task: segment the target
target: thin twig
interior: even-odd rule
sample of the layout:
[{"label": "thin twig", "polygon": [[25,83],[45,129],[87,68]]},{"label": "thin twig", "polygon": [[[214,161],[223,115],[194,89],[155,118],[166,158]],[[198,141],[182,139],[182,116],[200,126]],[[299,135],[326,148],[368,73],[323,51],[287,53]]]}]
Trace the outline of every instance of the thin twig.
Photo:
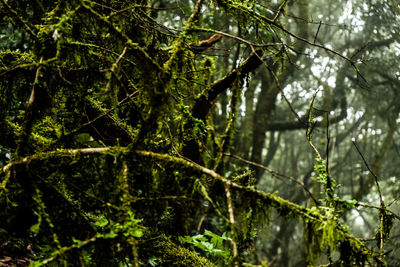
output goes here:
[{"label": "thin twig", "polygon": [[72,85],[72,82],[68,81],[62,74],[61,70],[59,66],[57,66],[58,72],[59,75],[61,79],[65,82],[70,85]]},{"label": "thin twig", "polygon": [[40,60],[39,65],[36,72],[35,76],[35,80],[34,80],[30,97],[28,103],[28,108],[33,105],[33,104],[35,100],[36,95],[35,91],[35,86],[38,82],[39,76],[40,76],[42,67],[43,57],[41,57]]},{"label": "thin twig", "polygon": [[107,117],[111,119],[115,124],[117,126],[125,132],[131,139],[133,142],[135,139],[135,135],[131,132],[132,128],[128,127],[131,125],[124,125],[117,119],[113,116],[108,114]]},{"label": "thin twig", "polygon": [[[329,117],[329,112],[326,112],[326,140],[327,138],[326,147],[326,165],[327,183],[327,189],[328,189],[332,190],[329,192],[333,192],[334,188],[333,187],[332,181],[329,170],[330,164],[329,158],[330,154],[330,135],[329,128],[330,124]],[[328,193],[328,194],[330,197],[332,196]]]},{"label": "thin twig", "polygon": [[310,196],[317,205],[318,205],[318,201],[317,200],[304,184],[305,183],[300,182],[296,179],[292,177],[279,173],[261,164],[247,160],[235,155],[229,154],[225,154],[223,155],[229,156],[236,159],[253,166],[255,166],[265,170],[272,174],[275,177],[280,178],[284,178],[289,180],[301,186]]},{"label": "thin twig", "polygon": [[235,267],[239,267],[238,254],[238,250],[236,236],[237,238],[235,227],[235,222],[233,206],[232,201],[231,193],[229,185],[225,184],[225,190],[227,201],[229,216],[230,225],[231,229],[232,251],[233,258]]},{"label": "thin twig", "polygon": [[139,92],[138,91],[134,91],[134,92],[128,95],[117,104],[116,106],[109,109],[100,115],[91,120],[89,119],[87,120],[89,121],[83,124],[79,127],[64,135],[63,138],[74,135],[75,134],[82,130],[84,128],[91,125],[98,120],[106,116],[110,116],[109,115],[114,109],[123,104],[128,100],[129,100],[135,95]]},{"label": "thin twig", "polygon": [[96,241],[97,237],[96,235],[91,238],[80,242],[78,243],[80,244],[75,243],[72,245],[68,247],[63,247],[60,249],[52,253],[52,256],[40,262],[40,265],[46,265],[51,262],[55,260],[56,258],[60,256],[66,252],[71,250],[74,249],[80,248],[93,242]]},{"label": "thin twig", "polygon": [[262,15],[252,10],[244,9],[240,6],[239,8],[238,6],[239,11],[244,13],[248,15],[256,20],[260,22],[263,22],[268,24],[279,29],[285,33],[295,38],[296,39],[301,41],[312,46],[320,48],[338,56],[346,60],[347,61],[354,67],[358,74],[360,73],[355,65],[355,62],[351,59],[334,50],[323,45],[320,45],[312,42],[305,38],[299,36],[286,29],[285,27],[281,25],[277,22]]},{"label": "thin twig", "polygon": [[24,152],[25,147],[25,143],[29,137],[31,131],[32,125],[32,121],[34,118],[34,111],[38,109],[38,105],[34,105],[35,101],[37,101],[37,89],[38,91],[37,85],[39,81],[39,77],[41,76],[42,65],[43,61],[43,57],[41,57],[39,63],[38,67],[36,71],[35,78],[33,83],[31,92],[25,112],[23,125],[22,128],[21,135],[19,138],[17,147],[16,151],[16,155],[20,156],[25,153]]},{"label": "thin twig", "polygon": [[38,0],[35,0],[35,1],[42,11],[44,14],[46,11],[42,2]]},{"label": "thin twig", "polygon": [[122,52],[119,56],[116,61],[112,66],[110,70],[110,71],[114,72],[120,60],[122,59],[126,52],[127,48],[128,47],[124,47],[123,51]]},{"label": "thin twig", "polygon": [[177,149],[174,144],[174,138],[171,132],[170,126],[169,126],[167,122],[163,121],[163,122],[166,126],[170,137],[171,143],[171,145],[176,154],[181,158],[185,159],[185,160],[193,162],[192,160],[182,155]]},{"label": "thin twig", "polygon": [[255,43],[234,35],[220,31],[212,29],[203,28],[197,27],[194,28],[190,30],[194,31],[198,31],[209,32],[222,35],[223,36],[233,39],[253,47],[260,47],[277,46],[281,46],[285,44],[281,43],[273,43],[259,44]]},{"label": "thin twig", "polygon": [[33,24],[28,22],[28,21],[22,19],[23,16],[20,16],[17,11],[12,8],[8,3],[9,2],[5,0],[1,0],[2,4],[3,2],[3,7],[4,9],[4,5],[9,11],[10,12],[5,14],[10,14],[20,23],[24,26],[26,31],[34,38],[36,39],[37,35],[34,31],[34,30],[38,29],[37,26],[33,25]]},{"label": "thin twig", "polygon": [[315,35],[313,43],[315,44],[317,40],[318,34],[320,30],[321,25],[321,21],[320,21],[317,31]]},{"label": "thin twig", "polygon": [[338,56],[347,61],[354,67],[355,67],[355,62],[351,59],[334,50],[323,45],[321,45],[311,42],[310,41],[291,32],[283,27],[279,25],[275,24],[274,26],[278,28],[289,35],[305,43],[315,47],[320,48],[329,52],[333,54]]},{"label": "thin twig", "polygon": [[318,158],[322,159],[322,158],[318,150],[314,145],[311,140],[311,133],[313,129],[312,118],[312,111],[315,99],[317,94],[319,90],[317,90],[313,96],[312,99],[308,113],[308,120],[306,134],[307,139],[314,152],[315,152]]},{"label": "thin twig", "polygon": [[267,68],[271,75],[274,79],[274,81],[277,87],[280,91],[281,95],[285,101],[288,105],[291,111],[295,116],[299,122],[305,125],[306,125],[306,123],[302,121],[302,120],[295,110],[294,109],[290,102],[287,98],[280,83],[278,78],[274,72],[272,70],[266,61],[262,59],[260,55],[257,54],[254,48],[255,47],[250,46],[253,52],[259,59],[264,65]]},{"label": "thin twig", "polygon": [[355,140],[352,140],[352,142],[354,146],[359,154],[368,170],[375,179],[375,181],[377,188],[380,200],[381,206],[384,207],[385,207],[382,195],[380,186],[378,181],[378,177],[377,176],[370,167],[365,158],[358,147]]},{"label": "thin twig", "polygon": [[175,59],[175,58],[181,49],[181,46],[184,41],[185,37],[185,36],[192,26],[192,25],[199,14],[200,13],[203,0],[197,0],[192,13],[186,22],[182,33],[174,43],[173,46],[174,46],[173,51],[171,55],[164,65],[164,71],[167,72],[169,71],[171,66]]},{"label": "thin twig", "polygon": [[277,21],[282,13],[283,13],[284,10],[283,10],[285,7],[288,1],[289,0],[284,0],[280,6],[276,14],[273,19],[274,22],[278,22]]},{"label": "thin twig", "polygon": [[379,210],[380,224],[380,225],[378,229],[379,233],[379,250],[381,259],[383,260],[384,254],[384,225],[385,217],[384,219],[385,211],[385,205],[383,199],[382,194],[378,180],[377,176],[369,166],[365,158],[358,147],[355,140],[352,140],[352,142],[357,151],[361,157],[365,165],[369,171],[375,179],[375,181],[377,188],[380,200],[380,205],[381,209]]},{"label": "thin twig", "polygon": [[172,135],[171,130],[167,122],[163,121],[166,126],[170,137],[171,143],[171,145],[176,154],[180,157],[183,158],[183,157],[179,152],[175,146],[174,143],[174,139]]},{"label": "thin twig", "polygon": [[84,0],[79,0],[82,6],[105,23],[112,29],[116,32],[123,38],[126,40],[126,44],[131,48],[137,51],[139,51],[146,61],[155,69],[156,69],[162,73],[164,73],[164,71],[158,63],[147,53],[143,47],[139,46],[139,44],[135,42],[134,43],[130,37],[123,31],[119,27],[115,27],[108,17],[106,17],[100,14],[93,9],[90,5],[86,4]]}]

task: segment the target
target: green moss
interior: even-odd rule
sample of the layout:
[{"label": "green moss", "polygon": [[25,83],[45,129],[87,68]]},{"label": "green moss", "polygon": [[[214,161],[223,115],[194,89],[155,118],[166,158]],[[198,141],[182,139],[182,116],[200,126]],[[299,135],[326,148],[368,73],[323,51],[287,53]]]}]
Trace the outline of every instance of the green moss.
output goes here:
[{"label": "green moss", "polygon": [[0,70],[8,70],[15,67],[25,64],[33,63],[34,61],[34,55],[31,53],[23,52],[25,53],[8,50],[6,50],[0,52]]},{"label": "green moss", "polygon": [[169,238],[164,235],[162,235],[155,240],[154,244],[155,254],[159,257],[163,264],[167,264],[169,266],[177,266],[200,267],[211,267],[216,266],[204,258],[199,256],[195,253],[191,251],[172,242]]}]

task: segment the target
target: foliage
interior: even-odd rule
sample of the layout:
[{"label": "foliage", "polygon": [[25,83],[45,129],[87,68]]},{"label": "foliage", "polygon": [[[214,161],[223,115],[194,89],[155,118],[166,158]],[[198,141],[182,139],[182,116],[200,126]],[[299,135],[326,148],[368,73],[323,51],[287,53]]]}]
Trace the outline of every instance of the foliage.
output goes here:
[{"label": "foliage", "polygon": [[[398,233],[398,216],[391,200],[399,193],[396,181],[400,171],[396,168],[399,106],[398,40],[400,31],[397,1],[381,3],[358,1],[247,1],[225,0],[208,1],[120,0],[27,1],[1,0],[0,6],[0,92],[0,262],[7,261],[10,265],[51,266],[205,266],[244,265],[293,266],[327,264],[341,266],[390,265],[399,254],[392,232]],[[353,133],[362,143],[362,152],[350,138]],[[356,158],[350,147],[354,144],[362,158]],[[357,222],[357,212],[363,215],[363,223]],[[354,11],[350,14],[345,13],[346,7]],[[376,240],[377,249],[369,240]]]},{"label": "foliage", "polygon": [[204,230],[204,235],[201,234],[193,236],[187,236],[179,237],[179,241],[184,244],[185,243],[189,244],[198,249],[212,256],[214,255],[220,257],[226,261],[228,261],[231,256],[229,250],[224,250],[224,241],[231,241],[231,240],[226,233],[223,233],[222,236],[217,235],[208,230]]}]

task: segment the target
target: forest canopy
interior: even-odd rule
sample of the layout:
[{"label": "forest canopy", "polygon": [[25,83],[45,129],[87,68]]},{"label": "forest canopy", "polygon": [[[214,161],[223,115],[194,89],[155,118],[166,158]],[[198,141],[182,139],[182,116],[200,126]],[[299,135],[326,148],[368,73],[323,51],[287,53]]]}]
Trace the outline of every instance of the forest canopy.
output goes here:
[{"label": "forest canopy", "polygon": [[71,0],[50,1],[0,0],[0,111],[0,266],[397,266],[400,258],[399,148],[400,76],[400,1],[350,0],[325,1],[319,0],[223,0],[171,1]]}]

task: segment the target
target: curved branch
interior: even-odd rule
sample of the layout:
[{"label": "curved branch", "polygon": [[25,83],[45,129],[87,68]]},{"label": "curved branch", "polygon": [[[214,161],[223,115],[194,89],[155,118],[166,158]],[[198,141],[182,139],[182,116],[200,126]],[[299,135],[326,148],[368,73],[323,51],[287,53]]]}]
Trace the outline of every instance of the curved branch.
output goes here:
[{"label": "curved branch", "polygon": [[239,67],[233,70],[224,77],[216,81],[212,84],[210,89],[204,94],[197,98],[195,104],[194,104],[192,113],[193,117],[200,119],[204,121],[209,111],[213,105],[214,100],[222,93],[232,85],[239,75],[241,79],[248,73],[253,71],[262,64],[262,61],[258,58],[263,55],[263,51],[259,50],[254,54],[250,55]]},{"label": "curved branch", "polygon": [[[82,154],[132,154],[142,157],[161,161],[166,163],[179,165],[207,175],[229,187],[253,195],[263,202],[266,207],[272,207],[276,209],[281,216],[297,216],[307,220],[323,227],[330,218],[315,208],[309,209],[284,199],[276,195],[258,190],[253,187],[243,186],[232,181],[214,171],[200,165],[196,163],[192,162],[166,154],[162,154],[149,151],[132,151],[127,147],[104,147],[102,148],[65,149],[53,151],[38,153],[8,164],[1,169],[0,174],[4,172],[8,172],[12,166],[19,164],[26,164],[34,160],[42,160],[54,157],[73,157]],[[350,247],[357,252],[372,257],[376,262],[380,261],[379,256],[364,245],[362,241],[346,231],[344,226],[339,222],[335,222],[335,231],[340,236],[339,240],[350,242]]]},{"label": "curved branch", "polygon": [[300,186],[306,191],[317,205],[318,205],[319,202],[303,183],[294,178],[290,176],[285,175],[277,172],[261,164],[250,161],[247,160],[235,155],[230,154],[226,154],[224,155],[229,156],[236,159],[248,164],[265,170],[272,174],[272,176],[279,178],[284,178],[299,185]]}]

